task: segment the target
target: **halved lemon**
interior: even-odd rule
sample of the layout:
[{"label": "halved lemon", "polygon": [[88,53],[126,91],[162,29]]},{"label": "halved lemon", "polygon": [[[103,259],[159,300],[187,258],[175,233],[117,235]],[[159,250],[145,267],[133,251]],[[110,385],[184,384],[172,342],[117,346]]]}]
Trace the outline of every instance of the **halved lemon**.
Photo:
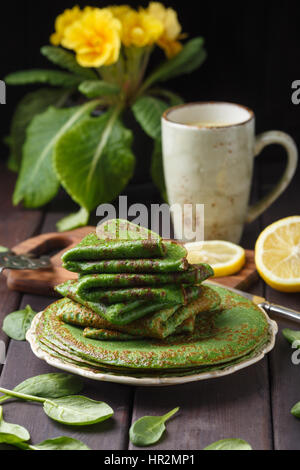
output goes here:
[{"label": "halved lemon", "polygon": [[257,241],[255,249],[255,260],[258,271],[267,284],[277,290],[284,292],[300,292],[300,216],[293,216],[278,221],[269,226],[262,232]]},{"label": "halved lemon", "polygon": [[206,263],[212,266],[215,273],[215,277],[220,277],[232,275],[240,271],[245,264],[246,258],[245,250],[239,246],[226,241],[207,241],[203,242],[188,243],[185,246],[188,252],[188,262],[193,265],[201,263]]}]

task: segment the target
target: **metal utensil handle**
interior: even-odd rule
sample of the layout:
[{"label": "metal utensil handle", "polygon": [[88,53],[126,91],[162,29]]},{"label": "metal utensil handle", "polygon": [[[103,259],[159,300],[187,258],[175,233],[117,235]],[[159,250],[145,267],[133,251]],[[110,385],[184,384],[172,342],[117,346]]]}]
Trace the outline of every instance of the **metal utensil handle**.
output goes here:
[{"label": "metal utensil handle", "polygon": [[300,312],[278,305],[269,303],[268,304],[267,302],[262,305],[267,311],[270,315],[274,314],[279,316],[283,318],[291,319],[300,323]]}]

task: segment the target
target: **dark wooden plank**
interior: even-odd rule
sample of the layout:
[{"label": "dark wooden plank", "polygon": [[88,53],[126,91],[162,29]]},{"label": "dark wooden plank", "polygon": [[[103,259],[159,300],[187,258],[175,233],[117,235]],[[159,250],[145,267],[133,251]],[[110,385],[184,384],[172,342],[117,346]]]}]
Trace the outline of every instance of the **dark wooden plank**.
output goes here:
[{"label": "dark wooden plank", "polygon": [[[168,431],[163,439],[153,449],[184,450],[200,450],[214,441],[225,438],[241,438],[246,440],[257,450],[267,450],[272,448],[271,428],[269,418],[270,413],[269,402],[268,380],[266,360],[232,376],[195,383],[167,388],[166,387],[154,390],[149,388],[137,388],[134,406],[133,422],[143,416],[148,415],[161,415],[180,405],[181,410],[179,415],[168,423]],[[130,449],[135,448],[130,443]]]},{"label": "dark wooden plank", "polygon": [[[300,450],[300,422],[290,414],[290,410],[294,404],[300,401],[300,381],[299,366],[293,365],[292,360],[292,355],[293,351],[288,343],[283,337],[281,332],[283,328],[300,329],[300,325],[294,322],[284,321],[277,318],[279,328],[279,332],[275,348],[270,357],[271,385],[272,411],[274,431],[274,444],[276,450]],[[263,223],[264,227],[281,218],[299,214],[299,201],[300,197],[299,182],[297,176],[288,190],[270,209],[263,217]],[[300,294],[287,294],[278,292],[267,286],[266,285],[265,295],[269,301],[289,307],[300,312]],[[271,177],[267,167],[265,167],[263,173],[266,183],[275,181],[280,174],[281,168],[276,169],[274,168]],[[267,183],[264,190],[270,189]]]},{"label": "dark wooden plank", "polygon": [[[1,202],[0,211],[0,245],[11,248],[16,244],[29,237],[34,235],[37,231],[41,223],[43,215],[41,211],[26,211],[20,208],[13,208],[11,199],[16,178],[15,174],[8,171],[2,163],[0,166],[1,179],[0,190],[0,198]],[[6,285],[6,280],[4,276],[0,276],[0,326],[2,326],[3,318],[9,313],[17,308],[20,302],[20,294],[9,290]],[[0,328],[0,341],[4,341],[7,346],[8,340]]]},{"label": "dark wooden plank", "polygon": [[[32,442],[37,443],[45,439],[62,435],[70,436],[81,440],[94,450],[122,450],[127,448],[131,405],[133,398],[133,392],[130,387],[114,384],[86,380],[84,394],[96,400],[107,402],[115,411],[114,418],[98,425],[82,428],[66,427],[52,421],[44,414],[42,408],[34,404],[12,402],[5,405],[5,416],[8,421],[15,422],[24,426],[30,431]],[[3,387],[9,388],[29,377],[49,372],[58,372],[56,370],[34,356],[28,343],[11,341],[9,346],[6,365],[4,367],[0,382]],[[25,295],[22,300],[21,307],[30,304],[35,311],[40,311],[51,303],[54,299],[38,296]],[[42,232],[54,231],[55,223],[63,215],[52,213],[46,216]]]}]

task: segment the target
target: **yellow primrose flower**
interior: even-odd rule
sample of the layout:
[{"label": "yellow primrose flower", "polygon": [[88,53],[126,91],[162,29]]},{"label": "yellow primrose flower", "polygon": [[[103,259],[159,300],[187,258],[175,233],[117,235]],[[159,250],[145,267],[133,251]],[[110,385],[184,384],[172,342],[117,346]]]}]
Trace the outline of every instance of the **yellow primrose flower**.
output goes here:
[{"label": "yellow primrose flower", "polygon": [[171,8],[167,8],[162,4],[158,2],[151,2],[149,6],[147,11],[153,16],[159,20],[164,26],[164,32],[160,37],[157,42],[160,47],[164,50],[168,58],[171,58],[178,54],[182,49],[183,46],[179,40],[181,34],[182,28],[179,22],[177,12]]},{"label": "yellow primrose flower", "polygon": [[66,28],[76,21],[82,16],[82,12],[78,6],[76,6],[71,9],[67,9],[61,14],[56,18],[55,25],[55,33],[51,34],[50,41],[51,43],[56,46],[60,45],[64,35]]},{"label": "yellow primrose flower", "polygon": [[84,67],[100,67],[104,65],[110,65],[118,61],[121,44],[120,36],[121,34],[121,23],[107,8],[101,9],[96,8],[86,11],[81,18],[66,29],[62,43],[63,46],[76,52],[76,57],[79,64]]},{"label": "yellow primrose flower", "polygon": [[122,41],[124,45],[128,47],[132,46],[143,47],[154,44],[162,34],[164,30],[163,24],[153,16],[144,10],[137,12],[132,10],[125,14],[122,18],[122,24],[123,28],[122,33]]}]

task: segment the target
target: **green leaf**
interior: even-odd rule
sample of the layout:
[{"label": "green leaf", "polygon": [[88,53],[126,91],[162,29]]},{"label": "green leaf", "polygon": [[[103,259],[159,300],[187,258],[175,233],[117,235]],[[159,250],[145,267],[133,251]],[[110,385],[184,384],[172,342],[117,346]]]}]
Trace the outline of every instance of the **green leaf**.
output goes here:
[{"label": "green leaf", "polygon": [[118,95],[121,91],[119,85],[112,84],[102,80],[93,80],[91,81],[85,81],[79,85],[79,91],[87,97],[90,98],[95,98],[103,96]]},{"label": "green leaf", "polygon": [[52,159],[54,146],[61,136],[87,115],[96,107],[97,102],[90,102],[80,107],[76,107],[64,109],[57,109],[53,107],[48,108],[44,113],[40,114],[33,119],[27,130],[27,138],[24,147],[24,154],[21,169],[13,197],[13,201],[15,206],[23,200],[26,208],[36,208],[42,206],[50,201],[56,194],[59,188],[59,180],[55,172]]},{"label": "green leaf", "polygon": [[207,55],[204,46],[204,39],[200,37],[191,40],[186,44],[181,52],[176,56],[162,65],[149,76],[144,85],[144,89],[149,87],[152,83],[159,82],[163,82],[183,74],[187,74],[192,72],[201,66],[205,60]]},{"label": "green leaf", "polygon": [[28,305],[25,309],[18,311],[12,313],[6,316],[3,323],[3,330],[6,334],[8,336],[12,339],[19,341],[24,341],[26,338],[26,334],[30,326],[32,321],[36,314],[36,312],[32,310],[32,308]]},{"label": "green leaf", "polygon": [[78,213],[71,214],[68,216],[60,220],[56,225],[59,232],[63,232],[72,230],[76,228],[86,226],[88,222],[90,213],[85,208],[81,208]]},{"label": "green leaf", "polygon": [[8,85],[23,85],[41,83],[45,83],[50,84],[54,86],[69,87],[76,87],[82,82],[82,78],[69,73],[53,70],[49,70],[38,69],[34,70],[20,71],[11,74],[5,77],[5,80]]},{"label": "green leaf", "polygon": [[163,163],[162,148],[162,143],[160,139],[157,139],[154,144],[154,149],[152,157],[151,168],[151,174],[153,181],[159,190],[163,199],[167,202],[168,199],[165,180]]},{"label": "green leaf", "polygon": [[126,129],[118,118],[117,110],[112,110],[96,118],[87,118],[64,135],[57,143],[54,154],[54,158],[56,170],[62,184],[71,197],[82,207],[89,211],[95,209],[99,204],[109,202],[115,199],[127,184],[133,173],[134,167],[134,156],[131,151],[132,133]]},{"label": "green leaf", "polygon": [[79,65],[74,54],[59,47],[53,46],[45,46],[41,48],[41,53],[54,64],[66,69],[84,79],[91,80],[97,78],[97,74],[92,70],[88,68],[82,67]]},{"label": "green leaf", "polygon": [[291,410],[291,414],[297,418],[300,418],[300,402],[298,402]]},{"label": "green leaf", "polygon": [[162,96],[164,98],[168,100],[170,106],[176,106],[184,103],[184,100],[177,94],[165,89],[159,88],[155,89],[150,89],[148,93],[154,95]]},{"label": "green leaf", "polygon": [[44,410],[48,417],[56,421],[67,425],[82,426],[94,424],[104,421],[112,417],[114,413],[110,406],[103,402],[98,402],[82,396],[71,396],[50,400],[46,400],[44,403]]},{"label": "green leaf", "polygon": [[9,251],[9,249],[5,247],[1,246],[0,247],[0,253],[3,253]]},{"label": "green leaf", "polygon": [[18,171],[22,160],[23,148],[26,136],[26,130],[34,116],[43,112],[51,105],[58,107],[62,105],[69,95],[69,92],[64,89],[51,89],[43,88],[28,94],[20,102],[17,107],[11,123],[10,142],[11,155],[9,156],[8,167],[13,171]]},{"label": "green leaf", "polygon": [[50,451],[56,450],[65,451],[86,451],[91,450],[90,448],[80,441],[69,437],[58,437],[58,438],[46,440],[39,444],[33,445],[29,445],[29,450]]},{"label": "green leaf", "polygon": [[160,417],[148,416],[141,418],[133,424],[130,430],[130,441],[136,446],[141,446],[141,447],[153,445],[159,441],[166,429],[165,422],[168,420],[180,410],[177,408],[165,415]]},{"label": "green leaf", "polygon": [[300,331],[288,329],[283,329],[282,332],[283,336],[292,344],[297,341],[299,342],[299,346],[298,346],[300,349]]},{"label": "green leaf", "polygon": [[245,451],[252,450],[252,447],[246,441],[239,439],[225,439],[214,443],[210,445],[203,450],[205,450],[214,451],[212,450],[223,451],[227,450],[234,451]]},{"label": "green leaf", "polygon": [[154,139],[161,139],[161,119],[163,114],[169,106],[165,102],[153,97],[145,96],[138,99],[132,107],[132,110],[136,119],[147,134]]},{"label": "green leaf", "polygon": [[[33,377],[26,380],[16,386],[13,390],[15,392],[39,397],[50,398],[57,398],[80,393],[83,388],[83,382],[79,377],[62,373],[51,373]],[[0,402],[3,402],[11,398],[7,395],[0,396]]]},{"label": "green leaf", "polygon": [[0,406],[0,443],[11,444],[9,445],[14,445],[18,443],[27,441],[31,438],[28,432],[24,427],[14,424],[6,423],[3,418],[3,410]]}]

